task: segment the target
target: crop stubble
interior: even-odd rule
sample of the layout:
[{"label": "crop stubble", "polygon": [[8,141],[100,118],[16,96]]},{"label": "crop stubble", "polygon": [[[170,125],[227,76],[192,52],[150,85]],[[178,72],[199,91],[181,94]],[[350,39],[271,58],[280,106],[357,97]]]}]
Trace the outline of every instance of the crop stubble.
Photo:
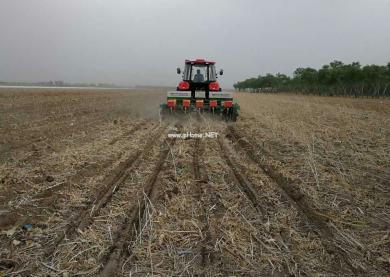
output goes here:
[{"label": "crop stubble", "polygon": [[[357,203],[347,188],[350,180],[344,175],[330,175],[336,169],[326,164],[333,157],[327,152],[313,153],[313,148],[309,148],[304,159],[297,152],[306,153],[305,134],[316,134],[320,143],[327,139],[317,132],[319,123],[313,119],[294,122],[297,126],[310,126],[302,131],[290,129],[277,119],[286,117],[275,101],[296,105],[316,115],[311,106],[330,108],[321,99],[304,97],[241,95],[243,114],[238,123],[227,123],[206,115],[187,115],[176,121],[159,123],[158,118],[132,107],[151,99],[162,99],[160,91],[146,90],[123,92],[78,92],[66,93],[19,92],[11,91],[0,95],[10,101],[2,106],[3,119],[1,129],[4,134],[2,153],[1,231],[0,269],[10,275],[74,274],[107,276],[122,275],[142,276],[152,274],[163,276],[180,275],[226,276],[230,274],[239,275],[348,275],[385,274],[389,271],[387,218],[378,214],[388,211],[388,206],[361,206],[367,200],[360,198]],[[374,180],[379,180],[378,191],[386,193],[386,166],[374,165],[370,157],[383,157],[384,165],[387,158],[380,153],[389,145],[380,136],[389,130],[377,123],[381,130],[378,147],[350,143],[350,148],[367,150],[367,171]],[[353,221],[353,214],[339,214],[333,206],[338,197],[349,200],[347,207],[373,216],[362,231],[361,218]],[[370,102],[366,109],[351,99],[350,106],[340,107],[333,103],[344,116],[376,116],[375,105]],[[167,139],[167,132],[219,132],[219,139]],[[332,120],[333,136],[337,137],[338,117],[321,114],[325,127]],[[269,115],[252,105],[257,101],[270,102]],[[358,192],[373,193],[373,187],[365,185]],[[323,174],[328,174],[329,188],[324,187]],[[31,231],[19,227],[27,223],[33,224]],[[337,181],[342,179],[343,184],[336,195]],[[387,120],[388,113],[381,112],[382,122]],[[317,193],[325,193],[324,200],[319,200]],[[325,202],[333,192],[334,202]],[[302,175],[307,168],[312,175]],[[55,123],[63,127],[54,131]],[[379,240],[366,239],[368,234]],[[54,108],[43,108],[49,102]],[[12,139],[17,133],[19,138],[13,143]],[[347,153],[348,147],[336,153]],[[342,164],[337,170],[346,171]],[[23,118],[15,116],[22,111]],[[348,173],[355,172],[352,165]]]}]

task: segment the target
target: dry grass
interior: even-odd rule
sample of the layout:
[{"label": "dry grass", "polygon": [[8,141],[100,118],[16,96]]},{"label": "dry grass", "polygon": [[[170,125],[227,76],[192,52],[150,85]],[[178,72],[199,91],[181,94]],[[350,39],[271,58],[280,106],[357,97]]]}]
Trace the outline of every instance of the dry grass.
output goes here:
[{"label": "dry grass", "polygon": [[[326,237],[317,230],[315,224],[280,189],[279,184],[226,135],[228,123],[205,116],[188,115],[178,122],[182,132],[217,132],[228,153],[224,153],[217,140],[207,139],[199,141],[199,166],[203,180],[197,180],[194,168],[195,139],[177,140],[157,177],[153,193],[148,198],[143,189],[154,170],[169,127],[142,156],[139,163],[126,173],[117,190],[86,227],[63,239],[49,257],[44,253],[82,210],[93,212],[96,194],[105,188],[106,177],[114,176],[124,161],[143,147],[159,125],[158,105],[163,96],[162,91],[149,90],[137,91],[53,91],[9,90],[0,92],[1,137],[0,192],[0,258],[0,274],[95,276],[101,271],[116,242],[123,238],[133,238],[125,242],[124,261],[116,270],[125,276],[191,276],[195,275],[214,276],[303,275],[326,276],[354,275],[353,271],[340,262],[335,254],[329,253],[329,244],[336,245],[356,269],[362,270],[364,274],[381,275],[388,273],[390,252],[389,245],[389,150],[390,102],[386,100],[327,98],[305,96],[237,94],[242,108],[239,121],[233,124],[262,157],[262,161],[275,167],[279,173],[296,181],[309,206],[329,228],[332,236]],[[141,228],[130,228],[132,233],[123,233],[133,211],[141,202],[145,204],[145,213],[135,216]],[[257,202],[247,193],[223,156],[228,155],[240,174],[251,187]],[[30,222],[34,227],[29,232],[21,227]],[[166,123],[173,127],[174,121]]]},{"label": "dry grass", "polygon": [[389,208],[390,152],[390,103],[388,99],[377,100],[315,97],[309,96],[239,94],[238,99],[243,107],[242,117],[238,125],[239,129],[246,134],[257,147],[263,150],[285,175],[299,180],[301,191],[311,199],[311,204],[330,225],[340,237],[346,252],[354,258],[357,266],[366,269],[380,267],[388,268],[390,262],[388,245],[385,238],[390,226]]}]

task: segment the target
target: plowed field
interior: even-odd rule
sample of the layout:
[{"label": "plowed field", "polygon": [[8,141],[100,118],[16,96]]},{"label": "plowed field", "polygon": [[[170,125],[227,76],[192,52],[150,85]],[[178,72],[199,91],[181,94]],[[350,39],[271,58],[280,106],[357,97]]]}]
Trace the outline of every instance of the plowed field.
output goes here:
[{"label": "plowed field", "polygon": [[[240,117],[236,123],[224,122],[218,115],[200,114],[176,114],[167,120],[160,120],[158,107],[165,94],[163,90],[77,90],[1,89],[0,97],[0,276],[262,276],[384,276],[390,273],[390,100],[355,99],[315,97],[288,95],[236,93],[241,107]],[[201,134],[204,138],[194,138],[188,134]]]}]

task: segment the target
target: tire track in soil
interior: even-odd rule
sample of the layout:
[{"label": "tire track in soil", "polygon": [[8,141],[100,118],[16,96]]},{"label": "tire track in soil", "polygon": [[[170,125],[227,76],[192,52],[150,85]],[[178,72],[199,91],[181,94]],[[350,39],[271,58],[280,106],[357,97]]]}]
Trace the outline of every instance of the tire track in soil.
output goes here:
[{"label": "tire track in soil", "polygon": [[[193,168],[195,183],[197,187],[197,200],[202,204],[203,210],[200,216],[201,221],[203,225],[201,232],[205,234],[205,238],[202,242],[201,251],[201,265],[203,269],[202,277],[203,275],[204,277],[206,269],[214,262],[214,256],[212,251],[215,239],[211,235],[209,222],[208,218],[207,203],[205,203],[204,198],[211,194],[209,189],[210,183],[206,169],[203,164],[200,157],[204,154],[204,148],[201,139],[195,139],[193,157]],[[200,133],[200,128],[197,128],[197,133]]]},{"label": "tire track in soil", "polygon": [[144,196],[148,199],[142,197],[136,201],[126,213],[128,215],[116,235],[115,234],[114,244],[111,248],[102,262],[103,266],[99,275],[102,277],[117,276],[119,275],[118,271],[124,263],[128,257],[130,257],[132,253],[132,249],[131,244],[135,239],[138,231],[142,226],[144,224],[143,219],[146,206],[146,201],[155,202],[160,195],[153,190],[156,188],[157,179],[170,152],[176,141],[175,139],[166,139],[161,146],[162,150],[161,150],[157,161],[151,174],[148,178],[143,187]]},{"label": "tire track in soil", "polygon": [[[214,191],[213,187],[208,187],[211,191],[208,192],[212,206],[214,217],[210,217],[210,229],[213,229],[213,235],[218,239],[215,243],[215,247],[218,247],[219,251],[214,253],[214,263],[216,266],[214,269],[213,275],[206,275],[209,276],[226,276],[243,274],[243,276],[255,276],[245,270],[245,274],[235,267],[232,267],[232,261],[226,260],[227,256],[221,252],[223,248],[235,260],[245,259],[242,253],[237,252],[236,249],[232,249],[224,246],[221,248],[221,243],[226,240],[226,229],[222,228],[227,215],[231,209],[229,200],[222,200],[225,198],[223,193]],[[250,195],[255,196],[253,188],[247,180],[235,169],[235,174],[230,170],[234,174],[230,174],[234,183],[236,183],[241,189],[234,188],[229,186],[228,190],[241,191],[245,189]],[[219,149],[219,135],[217,141],[213,146],[208,145],[208,152],[211,151],[215,156],[219,156],[222,164],[226,164],[226,159]],[[243,195],[247,202],[255,211],[256,215],[260,214],[261,206],[254,202],[244,191]],[[213,120],[209,121],[206,117],[202,116],[203,122],[207,127],[207,131],[216,131],[210,128],[216,128],[213,124]],[[214,164],[208,164],[209,168],[213,168]],[[241,220],[233,215],[234,220]],[[216,255],[220,250],[222,255]],[[260,244],[260,240],[253,239]],[[227,170],[232,169],[228,165]],[[254,266],[254,265],[249,262],[250,265]],[[218,120],[218,127],[220,123]],[[253,192],[251,195],[249,191]],[[236,177],[237,174],[238,180]]]},{"label": "tire track in soil", "polygon": [[266,214],[266,210],[262,207],[261,202],[258,198],[256,193],[251,183],[240,173],[240,169],[231,158],[229,154],[229,151],[224,143],[222,138],[218,136],[218,143],[220,147],[222,156],[233,173],[235,179],[248,198],[251,202],[253,206],[257,211],[263,219]]},{"label": "tire track in soil", "polygon": [[[254,188],[251,182],[241,173],[243,169],[241,168],[239,164],[232,156],[231,152],[228,147],[224,142],[224,138],[223,140],[220,136],[217,140],[221,150],[221,156],[225,161],[227,163],[228,167],[233,174],[235,180],[240,186],[247,198],[251,203],[253,207],[263,222],[263,223],[268,221],[268,217],[273,216],[269,214],[264,207],[268,207],[273,206],[274,209],[278,209],[273,203],[265,200],[260,200],[258,197],[258,193]],[[295,252],[286,246],[293,243],[289,237],[281,234],[275,233],[274,235],[282,243],[284,252],[289,255],[293,255],[294,259],[300,264],[301,272],[298,274],[308,275],[310,276],[314,274],[308,270],[305,265],[305,262],[302,261],[300,257],[293,254]],[[256,231],[255,233],[251,234],[251,238],[261,247],[269,251],[269,249],[259,237]],[[287,263],[283,265],[282,275],[290,275],[290,269]]]},{"label": "tire track in soil", "polygon": [[[37,163],[37,162],[47,158],[47,156],[55,152],[59,153],[61,148],[56,147],[52,147],[45,142],[50,138],[45,137],[43,138],[38,138],[37,141],[31,140],[24,146],[28,145],[33,148],[25,153],[32,153],[25,157],[18,159],[18,163],[22,164],[26,163],[30,164],[32,162]],[[46,198],[51,197],[51,189],[47,190],[46,189],[31,196],[31,192],[22,192],[27,195],[28,199],[30,197],[34,200],[42,198]],[[1,193],[0,198],[7,199],[7,202],[14,200],[18,197],[24,196],[20,193],[15,194],[15,188],[14,188],[9,192],[6,191]],[[133,124],[134,126],[128,131],[123,135],[119,135],[113,139],[120,140],[126,137],[132,133],[130,132],[137,132],[142,127],[142,122],[137,124]],[[102,119],[95,119],[88,123],[87,129],[84,128],[84,131],[88,131],[92,130],[94,125],[99,122],[104,123]],[[43,147],[41,146],[37,147],[38,144],[33,143],[36,142],[42,142],[46,145],[51,147],[46,149],[43,155],[39,149]],[[55,192],[67,185],[68,182],[63,182],[54,186],[53,187],[53,192]],[[80,169],[80,176],[75,175],[71,177],[72,179],[82,177],[82,170],[87,172],[92,170],[89,168]],[[65,137],[54,143],[61,144],[65,140],[69,139],[70,134],[65,134]],[[104,168],[112,164],[112,161],[108,161],[101,165],[100,164],[100,168]],[[73,141],[73,144],[78,144],[80,137],[76,137],[76,141]],[[0,200],[0,207],[6,206],[6,203]],[[87,142],[82,142],[86,144],[91,142],[90,138]],[[24,169],[27,166],[23,165]],[[94,140],[95,138],[93,135],[92,137]],[[0,157],[1,155],[1,148],[0,150]],[[119,155],[117,159],[121,158]],[[99,168],[95,169],[99,171]],[[140,124],[141,126],[136,126]],[[73,180],[69,180],[70,182]]]},{"label": "tire track in soil", "polygon": [[[91,168],[83,168],[75,173],[75,175],[71,176],[69,182],[64,182],[54,186],[48,188],[38,193],[31,198],[36,199],[41,199],[41,198],[45,199],[50,197],[51,201],[50,204],[54,202],[53,200],[57,199],[59,197],[53,197],[53,193],[54,193],[60,190],[71,182],[79,180],[93,173],[105,168],[109,167],[114,161],[113,159],[109,159],[93,168],[93,170],[91,173]],[[111,141],[110,140],[109,145],[113,145],[118,141],[125,139],[125,138],[136,137],[136,132],[140,130],[142,126],[144,126],[146,122],[141,122],[143,123],[138,123],[129,130],[124,134],[116,137]],[[118,160],[123,156],[122,152],[117,155],[115,159]],[[155,126],[151,126],[152,130],[156,127]]]},{"label": "tire track in soil", "polygon": [[[220,154],[228,166],[230,170],[233,174],[233,176],[236,182],[241,188],[244,193],[260,217],[262,221],[266,221],[267,212],[262,206],[267,205],[258,199],[256,192],[252,185],[243,174],[241,174],[239,165],[232,159],[230,152],[221,136],[219,136],[217,141],[221,150]],[[257,234],[251,234],[251,238],[253,238],[256,243],[261,247],[268,249],[268,248],[257,236]],[[288,275],[288,269],[285,265],[283,274]],[[279,240],[283,241],[285,240],[278,236]]]},{"label": "tire track in soil", "polygon": [[285,176],[281,173],[273,166],[263,161],[264,157],[261,157],[250,143],[230,124],[227,128],[227,136],[231,142],[239,146],[254,163],[273,180],[282,194],[293,206],[297,208],[298,212],[312,223],[311,226],[319,236],[324,247],[331,256],[336,255],[335,259],[335,264],[338,268],[338,272],[344,272],[346,275],[351,273],[345,269],[339,261],[341,261],[347,265],[354,275],[363,275],[366,273],[361,269],[355,268],[345,255],[347,255],[331,241],[335,239],[332,231],[326,223],[311,206],[309,201],[305,195],[300,190],[297,184],[291,179]]},{"label": "tire track in soil", "polygon": [[[217,151],[220,157],[228,166],[228,167],[233,174],[231,175],[233,179],[238,184],[257,213],[262,218],[266,213],[260,204],[260,202],[254,189],[250,182],[240,173],[239,168],[230,158],[228,152],[223,143],[220,136],[218,134],[216,148],[220,147],[222,151]],[[221,215],[230,209],[226,204],[221,201],[222,195],[218,194],[217,195],[214,191],[210,192],[210,190],[207,194],[211,196],[211,202],[218,206],[219,213],[215,214],[218,218],[217,222],[221,220]],[[227,269],[223,267],[227,266],[223,263],[219,263],[219,267],[217,272],[225,275],[222,276],[228,275],[232,273]],[[202,116],[198,118],[202,119],[204,124],[206,124],[208,131],[212,131],[211,128],[212,126],[206,117]],[[258,237],[254,234],[251,235],[255,242],[263,247],[267,248]],[[239,259],[241,256],[234,251],[227,248],[224,249],[231,255]],[[218,228],[213,227],[217,230],[222,231],[219,226]],[[286,271],[284,275],[288,275]]]},{"label": "tire track in soil", "polygon": [[[46,202],[43,202],[45,203],[45,205],[41,207],[36,205],[23,207],[25,208],[23,211],[22,216],[29,212],[31,212],[39,217],[44,216],[50,216],[46,214],[41,214],[46,212],[44,211],[49,208]],[[2,237],[2,240],[6,238],[9,242],[9,244],[12,248],[12,240],[16,238],[17,239],[22,241],[28,240],[29,242],[34,241],[38,243],[38,239],[33,238],[29,235],[27,233],[23,232],[21,228],[20,227],[20,232],[18,231],[15,235],[15,236],[5,238],[5,236]],[[39,256],[42,256],[43,259],[45,259],[45,255],[49,248],[51,248],[52,242],[53,240],[49,238],[46,235],[46,239],[44,236],[42,241],[39,238],[40,245],[44,245],[43,247],[41,246],[37,249],[36,253],[40,252]],[[146,142],[148,137],[150,137],[153,133],[153,129],[155,132],[157,128],[156,124],[154,124],[146,128],[146,132],[142,132],[142,134],[137,134],[139,142]],[[92,203],[92,197],[98,189],[102,189],[101,188],[104,183],[101,183],[104,181],[100,181],[94,185],[92,190],[89,189],[89,193],[87,193],[92,196],[90,197],[87,194],[84,202],[86,206],[90,204],[88,203]],[[30,268],[31,269],[24,268],[26,269],[19,270],[21,266],[23,265],[19,262],[15,272],[29,272],[24,274],[26,275],[24,276],[28,276],[28,274],[32,274],[32,273],[37,271],[43,265],[37,265],[37,263]],[[115,160],[115,157],[109,159],[107,166],[111,163],[113,163],[112,171],[111,172],[117,171],[118,167],[118,163],[120,165],[124,162],[119,162],[120,157],[124,156],[122,151],[121,151],[120,155],[117,155]],[[35,201],[40,201],[38,202],[45,201],[50,201],[50,203],[54,203],[55,199],[52,199],[56,197],[48,197],[51,195],[39,195],[41,192],[33,196],[34,199],[37,195],[38,196],[40,197]],[[15,248],[16,252],[15,254],[12,250],[10,254],[12,257],[16,257],[19,261],[22,260],[28,256],[26,255],[28,254],[24,252],[23,251],[22,256],[18,256],[19,247]],[[57,190],[58,190],[65,185],[63,184],[58,185],[60,186],[53,186],[48,190],[42,192],[48,194],[53,193]],[[69,220],[65,219],[67,218],[66,214],[64,214],[64,218],[63,220],[64,226],[63,230],[67,227]],[[40,230],[40,228],[45,229],[45,223],[42,224],[44,225],[40,224],[34,225],[39,228],[36,230]],[[57,209],[51,211],[52,215],[56,213],[60,208],[55,208]],[[76,213],[68,212],[68,216],[74,215],[72,214],[76,215]],[[57,230],[54,234],[54,236],[57,231],[57,236],[62,231],[58,232],[58,227]],[[32,252],[28,255],[32,255],[35,256],[35,252]],[[139,147],[143,145],[146,143],[141,143]],[[101,177],[106,177],[104,180],[106,180],[108,176],[103,176]],[[88,207],[86,207],[82,209],[86,209]],[[129,155],[128,153],[127,151],[127,155]],[[114,174],[110,174],[110,176],[112,175]],[[56,196],[58,195],[54,195],[52,196]],[[75,215],[74,217],[71,218],[75,218]],[[55,272],[55,269],[51,269],[54,270]],[[134,147],[131,148],[134,149]],[[90,168],[89,171],[91,171]],[[71,180],[70,183],[72,183]],[[42,199],[39,198],[42,197]],[[21,223],[25,221],[20,222]],[[89,202],[88,200],[89,197]],[[58,252],[58,247],[57,250]],[[26,257],[21,257],[24,256]]]},{"label": "tire track in soil", "polygon": [[[90,174],[91,168],[82,168],[73,175],[69,176],[69,181],[65,181],[55,185],[48,187],[43,190],[32,195],[31,198],[34,202],[35,206],[41,201],[44,201],[45,206],[52,206],[60,197],[60,195],[55,193],[66,187],[75,180],[81,179]],[[128,132],[115,138],[112,140],[116,140],[113,144],[112,141],[108,144],[113,145],[117,141],[128,137],[138,131],[145,123],[144,122],[135,124]],[[107,167],[114,162],[110,159],[92,169],[95,171],[95,172]],[[25,207],[19,207],[18,209],[10,211],[10,214],[22,214],[23,210],[29,209],[29,205]],[[42,212],[38,210],[30,210],[28,211],[34,213],[30,217],[36,215],[34,214]],[[28,216],[18,219],[23,222]],[[121,153],[117,158],[118,159],[121,157]],[[27,191],[26,195],[31,195]],[[21,194],[18,195],[20,198]]]},{"label": "tire track in soil", "polygon": [[138,150],[123,162],[119,164],[117,168],[101,182],[106,185],[97,193],[94,201],[86,208],[85,208],[79,213],[72,216],[65,231],[60,233],[52,246],[45,251],[47,256],[51,256],[54,252],[59,244],[66,238],[70,238],[75,234],[77,230],[82,230],[89,226],[93,222],[93,218],[97,216],[99,212],[111,199],[114,193],[119,190],[123,182],[128,177],[128,171],[138,166],[142,161],[141,157],[145,155],[155,142],[162,134],[166,128],[166,126],[160,126],[148,139],[144,147]]}]

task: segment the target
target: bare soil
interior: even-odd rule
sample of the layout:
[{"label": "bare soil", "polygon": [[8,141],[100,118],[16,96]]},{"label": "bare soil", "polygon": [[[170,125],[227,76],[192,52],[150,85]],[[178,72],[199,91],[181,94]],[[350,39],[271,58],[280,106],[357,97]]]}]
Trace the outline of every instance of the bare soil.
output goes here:
[{"label": "bare soil", "polygon": [[[160,120],[158,105],[164,98],[164,91],[156,89],[134,90],[74,90],[2,89],[0,96],[0,276],[215,276],[384,276],[390,274],[390,100],[315,97],[311,96],[237,93],[236,97],[241,106],[240,119],[234,123],[225,122],[216,115],[200,114],[175,115],[171,120]],[[218,132],[218,138],[188,139],[172,139],[167,134],[188,132],[197,133]]]}]

